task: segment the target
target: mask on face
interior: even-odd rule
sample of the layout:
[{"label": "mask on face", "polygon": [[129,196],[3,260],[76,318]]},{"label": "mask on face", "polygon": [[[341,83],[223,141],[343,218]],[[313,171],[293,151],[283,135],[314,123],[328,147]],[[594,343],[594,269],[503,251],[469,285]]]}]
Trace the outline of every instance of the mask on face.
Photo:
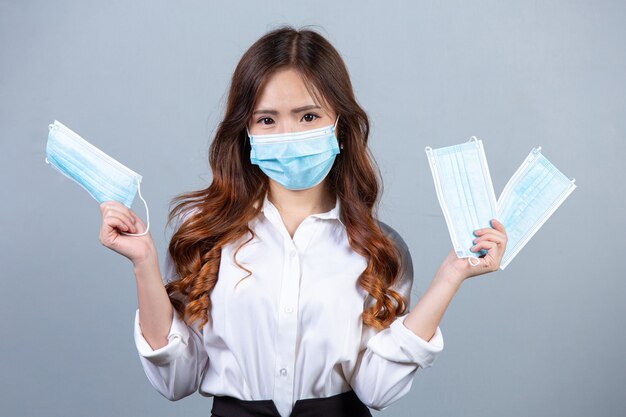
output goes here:
[{"label": "mask on face", "polygon": [[337,117],[335,124],[320,128],[292,133],[257,135],[253,135],[247,130],[251,147],[250,159],[252,164],[258,165],[265,174],[286,188],[292,190],[301,190],[310,188],[320,183],[327,175],[332,167],[336,156],[340,151],[335,131],[339,117]]},{"label": "mask on face", "polygon": [[147,234],[149,230],[149,214],[147,204],[141,195],[140,188],[142,176],[131,170],[88,142],[63,124],[56,120],[49,127],[45,161],[65,176],[81,185],[98,203],[115,200],[130,208],[137,192],[144,203],[146,210],[147,223],[146,230],[139,234],[127,233],[120,230],[121,234],[132,236],[141,236]]},{"label": "mask on face", "polygon": [[499,219],[506,228],[508,239],[506,250],[502,259],[500,269],[504,269],[526,244],[545,222],[556,210],[576,187],[574,179],[570,180],[562,173],[540,153],[541,146],[533,149],[505,186],[497,202]]},{"label": "mask on face", "polygon": [[469,263],[474,266],[480,264],[478,257],[484,255],[487,251],[474,252],[470,251],[475,237],[473,233],[476,229],[490,227],[490,220],[496,217],[496,200],[482,142],[473,136],[467,143],[435,149],[425,147],[435,185],[437,196],[445,218],[456,255],[460,258],[467,258]]}]

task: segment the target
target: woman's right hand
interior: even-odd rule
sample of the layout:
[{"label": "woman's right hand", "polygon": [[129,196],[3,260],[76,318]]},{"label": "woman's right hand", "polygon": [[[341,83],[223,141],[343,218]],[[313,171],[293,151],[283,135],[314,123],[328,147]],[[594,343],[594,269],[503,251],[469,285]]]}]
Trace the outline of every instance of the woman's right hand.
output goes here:
[{"label": "woman's right hand", "polygon": [[102,216],[102,222],[99,234],[99,239],[102,244],[112,250],[126,257],[135,265],[137,265],[146,260],[156,256],[156,249],[150,231],[142,236],[127,236],[120,233],[120,231],[128,233],[143,233],[146,229],[144,222],[130,209],[120,202],[114,201],[106,201],[100,204],[100,209]]}]

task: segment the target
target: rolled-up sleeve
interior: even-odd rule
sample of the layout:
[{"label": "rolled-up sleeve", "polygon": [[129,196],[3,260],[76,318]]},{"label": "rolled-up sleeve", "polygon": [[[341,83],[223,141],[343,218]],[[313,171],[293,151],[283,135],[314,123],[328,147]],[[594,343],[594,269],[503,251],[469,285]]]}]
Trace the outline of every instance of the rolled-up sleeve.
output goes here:
[{"label": "rolled-up sleeve", "polygon": [[[403,323],[409,312],[396,318],[389,327],[378,331],[369,326],[364,325],[361,343],[365,345],[364,349],[360,351],[350,377],[350,384],[361,401],[369,407],[376,410],[383,410],[409,392],[418,369],[431,367],[443,349],[444,345],[441,329],[437,327],[433,336],[427,341],[418,336]],[[401,278],[392,288],[399,292],[405,300],[408,311],[411,301],[410,295],[413,282],[413,268],[411,256],[407,245],[398,233],[390,227],[381,222],[381,226],[388,235],[394,239],[401,253]]]},{"label": "rolled-up sleeve", "polygon": [[436,332],[429,341],[425,341],[404,325],[404,321],[408,314],[396,318],[389,327],[378,333],[368,340],[367,348],[377,355],[386,360],[401,363],[408,363],[418,365],[423,368],[428,368],[433,364],[439,354],[443,349],[443,337],[439,327],[436,328]]},{"label": "rolled-up sleeve", "polygon": [[[203,344],[202,333],[194,328],[187,325],[174,308],[171,325],[167,336],[168,344],[154,351],[142,335],[139,311],[137,308],[134,321],[134,339],[144,371],[153,387],[166,398],[173,401],[183,398],[195,392],[201,383],[205,368],[208,364],[208,356]],[[174,277],[175,270],[168,252],[165,257],[164,270],[166,282]]]},{"label": "rolled-up sleeve", "polygon": [[174,401],[190,395],[198,389],[208,358],[202,344],[202,339],[194,330],[190,329],[184,321],[180,319],[175,311],[168,337],[168,344],[158,349],[153,350],[142,335],[139,318],[139,309],[135,314],[134,336],[135,342],[143,368],[150,382],[157,391],[168,399]]}]

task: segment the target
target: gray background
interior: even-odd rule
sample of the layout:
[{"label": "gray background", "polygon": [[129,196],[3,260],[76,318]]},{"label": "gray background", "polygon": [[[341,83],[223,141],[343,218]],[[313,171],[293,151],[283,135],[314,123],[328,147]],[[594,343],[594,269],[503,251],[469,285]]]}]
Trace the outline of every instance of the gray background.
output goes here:
[{"label": "gray background", "polygon": [[[446,347],[434,366],[418,373],[410,393],[379,415],[478,416],[613,416],[626,414],[624,235],[624,165],[626,126],[626,6],[620,1],[419,2],[319,1],[310,2],[90,1],[4,1],[0,1],[0,191],[1,195],[0,410],[1,416],[209,416],[211,400],[196,394],[177,402],[169,402],[154,390],[143,373],[132,338],[132,322],[137,301],[131,262],[98,243],[99,205],[85,191],[43,163],[48,124],[56,118],[144,177],[142,190],[151,210],[151,230],[162,256],[170,230],[164,229],[169,200],[178,193],[205,186],[210,179],[207,158],[208,143],[222,114],[228,83],[241,54],[259,37],[280,24],[314,25],[335,45],[347,63],[359,101],[372,118],[371,146],[386,182],[379,216],[399,231],[411,248],[416,271],[415,292],[421,296],[451,244],[432,182],[423,146],[439,147],[461,142],[476,134],[484,143],[497,195],[533,146],[541,145],[546,156],[579,186],[505,271],[473,278],[463,284],[441,323]],[[144,207],[138,197],[133,208],[145,219]]]}]

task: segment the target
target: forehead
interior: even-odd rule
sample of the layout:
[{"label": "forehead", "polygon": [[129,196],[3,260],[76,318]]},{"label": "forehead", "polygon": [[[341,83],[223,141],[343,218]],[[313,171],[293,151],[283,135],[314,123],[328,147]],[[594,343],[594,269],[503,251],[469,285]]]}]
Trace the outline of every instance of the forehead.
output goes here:
[{"label": "forehead", "polygon": [[[318,105],[326,109],[325,102],[320,103],[308,90],[302,75],[296,70],[292,68],[280,69],[270,75],[261,86],[258,93],[255,109],[274,109],[280,111],[288,111],[293,108],[308,105]],[[316,88],[312,85],[311,88]]]}]

